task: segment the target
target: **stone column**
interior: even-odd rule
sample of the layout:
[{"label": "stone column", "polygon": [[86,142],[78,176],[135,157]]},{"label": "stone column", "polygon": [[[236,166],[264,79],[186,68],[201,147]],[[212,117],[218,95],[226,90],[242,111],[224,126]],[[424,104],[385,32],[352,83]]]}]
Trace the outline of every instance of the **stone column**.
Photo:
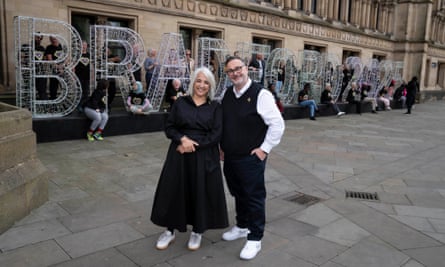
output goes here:
[{"label": "stone column", "polygon": [[291,9],[295,10],[294,6],[293,8],[292,5],[296,0],[284,0],[283,3],[284,1],[283,5],[284,3],[283,10],[285,10],[286,11]]}]

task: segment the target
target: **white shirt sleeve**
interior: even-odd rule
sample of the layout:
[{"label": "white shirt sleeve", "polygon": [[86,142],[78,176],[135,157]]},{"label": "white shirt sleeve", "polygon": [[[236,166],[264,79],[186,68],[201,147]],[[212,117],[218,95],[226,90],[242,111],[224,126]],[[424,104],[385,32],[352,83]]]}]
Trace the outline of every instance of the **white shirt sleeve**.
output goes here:
[{"label": "white shirt sleeve", "polygon": [[264,152],[269,153],[274,146],[278,145],[284,132],[285,124],[282,116],[275,102],[275,99],[270,91],[262,89],[258,95],[257,108],[257,112],[262,118],[264,122],[268,127],[268,129],[264,140],[260,147]]}]

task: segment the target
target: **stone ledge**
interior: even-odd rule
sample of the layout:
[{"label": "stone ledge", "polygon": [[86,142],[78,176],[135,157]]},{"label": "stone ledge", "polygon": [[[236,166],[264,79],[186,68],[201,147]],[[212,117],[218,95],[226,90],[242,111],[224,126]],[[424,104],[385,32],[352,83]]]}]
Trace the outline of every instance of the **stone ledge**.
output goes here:
[{"label": "stone ledge", "polygon": [[0,138],[18,133],[27,130],[32,129],[32,115],[28,110],[24,109],[20,109],[14,106],[4,103],[0,102]]}]

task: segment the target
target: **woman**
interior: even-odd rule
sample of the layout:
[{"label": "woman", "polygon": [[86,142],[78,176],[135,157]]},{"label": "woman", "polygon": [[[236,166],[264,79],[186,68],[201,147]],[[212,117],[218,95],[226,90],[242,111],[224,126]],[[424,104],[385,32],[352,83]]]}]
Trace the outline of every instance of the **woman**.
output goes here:
[{"label": "woman", "polygon": [[84,108],[84,112],[87,117],[92,120],[90,127],[87,133],[87,137],[90,142],[96,140],[103,141],[102,133],[107,123],[108,119],[108,114],[106,109],[107,103],[107,92],[109,85],[109,81],[103,79],[98,81],[97,87],[92,94],[85,104]]},{"label": "woman", "polygon": [[202,234],[208,229],[224,228],[228,226],[227,211],[219,155],[219,143],[222,133],[222,111],[220,105],[213,99],[216,83],[213,75],[208,68],[198,68],[193,74],[190,85],[188,95],[179,98],[173,106],[166,123],[165,131],[166,135],[171,141],[157,187],[154,199],[151,217],[152,223],[168,228],[159,238],[156,245],[157,249],[166,249],[175,238],[175,229],[181,232],[187,231],[187,225],[193,226],[188,245],[189,250],[197,250],[200,246]]}]

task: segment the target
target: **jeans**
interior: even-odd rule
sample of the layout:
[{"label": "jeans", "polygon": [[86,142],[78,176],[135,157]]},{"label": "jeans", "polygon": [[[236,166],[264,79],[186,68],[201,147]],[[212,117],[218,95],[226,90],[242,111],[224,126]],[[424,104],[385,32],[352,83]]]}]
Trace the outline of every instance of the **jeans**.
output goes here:
[{"label": "jeans", "polygon": [[282,81],[277,80],[275,86],[275,90],[278,95],[281,91],[281,90],[283,83]]},{"label": "jeans", "polygon": [[106,111],[102,112],[98,112],[95,110],[88,107],[85,107],[84,112],[87,117],[92,120],[92,122],[90,126],[90,130],[95,131],[98,127],[103,130],[105,127],[107,123],[108,119],[108,114]]},{"label": "jeans", "polygon": [[316,102],[313,100],[305,100],[300,102],[299,101],[299,105],[303,107],[309,107],[310,113],[310,117],[314,117],[315,115],[315,110],[319,109],[317,107],[317,106]]},{"label": "jeans", "polygon": [[266,160],[262,161],[254,154],[239,158],[231,158],[225,155],[224,164],[223,168],[229,190],[231,194],[235,198],[236,218],[237,226],[241,228],[247,228],[251,231],[246,239],[258,241],[262,239],[264,231],[265,221],[265,207],[266,191],[264,179]]}]

